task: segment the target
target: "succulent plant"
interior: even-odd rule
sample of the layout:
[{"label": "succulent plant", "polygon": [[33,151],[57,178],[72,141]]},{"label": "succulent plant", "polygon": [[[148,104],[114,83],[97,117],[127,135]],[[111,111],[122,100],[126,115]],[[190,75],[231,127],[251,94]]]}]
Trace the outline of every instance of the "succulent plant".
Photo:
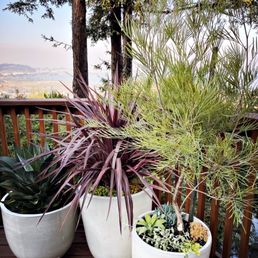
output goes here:
[{"label": "succulent plant", "polygon": [[146,213],[145,217],[139,220],[136,225],[136,230],[138,234],[142,239],[146,243],[154,247],[164,251],[175,252],[180,252],[185,253],[185,258],[187,258],[189,254],[193,253],[199,255],[200,253],[200,249],[205,242],[207,241],[208,235],[207,229],[201,224],[197,222],[187,223],[184,217],[185,225],[185,229],[183,232],[179,232],[177,228],[177,219],[175,211],[172,205],[168,204],[164,204],[155,210],[152,215]]},{"label": "succulent plant", "polygon": [[[25,214],[36,214],[45,212],[54,196],[64,181],[61,176],[55,177],[53,176],[41,181],[37,180],[39,175],[43,170],[46,170],[53,159],[53,155],[39,156],[45,151],[40,146],[30,145],[26,147],[16,149],[16,158],[4,156],[0,157],[0,186],[9,192],[8,197],[3,202],[7,208],[14,212]],[[49,211],[62,207],[68,199],[60,195],[52,204],[49,209]],[[37,155],[40,158],[34,159]]]},{"label": "succulent plant", "polygon": [[142,236],[143,241],[155,247],[164,251],[179,252],[189,253],[193,252],[197,254],[201,246],[198,242],[197,244],[195,242],[191,240],[190,235],[187,231],[183,234],[177,234],[174,228],[164,228],[156,227],[148,234],[144,233]]},{"label": "succulent plant", "polygon": [[[109,196],[110,192],[110,189],[108,187],[99,185],[94,192],[94,195],[101,196]],[[116,194],[115,190],[112,191],[112,196],[115,196]]]},{"label": "succulent plant", "polygon": [[136,230],[139,235],[143,234],[152,235],[153,232],[155,228],[164,229],[165,229],[165,225],[164,227],[165,220],[161,218],[160,218],[155,214],[151,215],[147,213],[144,218],[140,219],[137,223],[136,228]]},{"label": "succulent plant", "polygon": [[181,247],[181,251],[186,254],[185,257],[186,258],[188,258],[188,255],[189,253],[193,253],[197,255],[200,255],[200,250],[201,246],[200,244],[193,241],[185,241]]},{"label": "succulent plant", "polygon": [[162,217],[161,216],[166,220],[165,224],[166,228],[170,228],[176,225],[177,219],[176,214],[172,205],[167,204],[163,204],[155,210],[155,215],[156,213],[158,217]]},{"label": "succulent plant", "polygon": [[191,238],[195,241],[202,241],[206,242],[208,238],[208,232],[206,228],[201,224],[197,222],[191,222],[190,225],[190,232]]}]

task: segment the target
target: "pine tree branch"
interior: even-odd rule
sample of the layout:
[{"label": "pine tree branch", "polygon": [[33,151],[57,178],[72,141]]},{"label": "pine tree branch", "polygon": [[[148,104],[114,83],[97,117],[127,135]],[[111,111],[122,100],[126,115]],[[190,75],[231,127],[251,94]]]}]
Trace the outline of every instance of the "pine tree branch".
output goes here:
[{"label": "pine tree branch", "polygon": [[60,46],[62,47],[66,50],[70,50],[72,47],[72,45],[66,43],[61,41],[58,41],[52,37],[53,36],[48,37],[42,34],[43,35],[41,35],[44,40],[47,41],[51,42],[53,47],[60,47]]}]

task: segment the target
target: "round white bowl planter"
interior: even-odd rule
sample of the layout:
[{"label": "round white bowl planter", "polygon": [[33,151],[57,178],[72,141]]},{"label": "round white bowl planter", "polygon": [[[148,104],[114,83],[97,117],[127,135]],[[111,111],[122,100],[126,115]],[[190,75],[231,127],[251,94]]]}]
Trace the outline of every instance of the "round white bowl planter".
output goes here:
[{"label": "round white bowl planter", "polygon": [[[135,223],[133,228],[132,235],[132,258],[184,258],[186,254],[183,253],[173,252],[164,251],[160,249],[154,247],[148,244],[142,240],[139,236],[136,231],[136,223]],[[200,255],[197,255],[192,253],[187,256],[189,258],[209,258],[210,253],[211,249],[212,239],[211,233],[208,227],[202,221],[195,217],[194,216],[194,221],[196,221],[202,224],[208,231],[208,239],[206,243],[200,250]],[[142,218],[144,217],[146,213],[145,213],[138,217]],[[152,212],[148,212],[149,214],[153,213],[153,211]]]},{"label": "round white bowl planter", "polygon": [[[124,198],[122,200],[122,207],[121,211],[122,215],[122,235],[120,234],[118,210],[117,205],[117,198],[113,196],[109,216],[107,216],[110,198],[108,197],[93,196],[89,206],[87,205],[92,195],[87,195],[82,210],[82,218],[88,245],[92,255],[96,258],[131,258],[131,232],[127,220],[127,216]],[[133,208],[134,220],[141,214],[151,209],[152,201],[150,197],[150,191],[149,193],[142,191],[132,195],[133,201]],[[82,206],[83,196],[80,201]]]},{"label": "round white bowl planter", "polygon": [[[1,207],[4,229],[7,241],[13,253],[19,258],[57,258],[63,256],[67,250],[68,250],[72,243],[74,235],[76,223],[76,216],[71,212],[68,213],[71,203],[55,211],[47,212],[39,223],[39,220],[43,214],[21,214],[13,212],[7,209],[3,203],[0,203]],[[2,202],[8,195],[8,194],[3,197]]]}]

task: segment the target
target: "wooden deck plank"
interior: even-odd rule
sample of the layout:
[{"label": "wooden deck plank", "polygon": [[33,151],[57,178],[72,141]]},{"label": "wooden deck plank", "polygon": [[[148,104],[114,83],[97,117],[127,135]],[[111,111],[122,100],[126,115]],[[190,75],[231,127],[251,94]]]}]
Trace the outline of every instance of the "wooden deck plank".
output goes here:
[{"label": "wooden deck plank", "polygon": [[[81,229],[80,226],[75,233],[75,237],[73,243],[71,247],[68,251],[63,258],[93,258],[88,248],[85,237],[85,234],[82,227]],[[8,245],[7,241],[5,237],[4,230],[2,226],[0,226],[0,258],[15,258],[14,254],[13,254]]]}]

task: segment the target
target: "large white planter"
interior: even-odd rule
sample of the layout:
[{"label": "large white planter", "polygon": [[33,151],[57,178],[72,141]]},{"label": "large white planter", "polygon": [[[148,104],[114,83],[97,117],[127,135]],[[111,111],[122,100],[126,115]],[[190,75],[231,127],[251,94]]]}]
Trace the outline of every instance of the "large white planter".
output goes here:
[{"label": "large white planter", "polygon": [[[131,258],[131,232],[127,220],[126,207],[125,209],[124,196],[122,202],[122,235],[120,234],[118,210],[117,205],[117,198],[113,196],[110,211],[110,213],[107,219],[107,215],[109,204],[109,197],[93,196],[90,204],[88,207],[88,202],[92,195],[87,195],[86,198],[85,203],[82,209],[82,218],[88,245],[92,255],[96,258]],[[133,210],[135,219],[141,214],[151,209],[152,201],[149,195],[143,191],[133,195]],[[83,197],[81,199],[81,204],[82,206]]]},{"label": "large white planter", "polygon": [[[174,252],[169,252],[161,250],[150,245],[143,241],[139,236],[136,231],[136,225],[135,223],[133,228],[132,235],[132,258],[184,258],[186,254],[182,253]],[[193,254],[189,254],[187,258],[209,258],[210,252],[211,251],[212,237],[209,228],[202,221],[195,217],[193,221],[197,221],[203,225],[208,231],[208,239],[206,243],[200,250],[200,255]],[[144,217],[146,213],[145,213],[138,217],[140,218]],[[149,214],[154,213],[152,212],[148,212]]]},{"label": "large white planter", "polygon": [[[67,250],[68,250],[72,243],[74,235],[76,223],[76,218],[72,212],[68,213],[71,203],[62,208],[45,214],[40,223],[38,223],[42,215],[43,214],[23,214],[15,213],[7,209],[3,203],[0,203],[1,207],[4,229],[7,241],[13,253],[19,258],[57,258],[63,256]],[[8,194],[3,197],[2,202],[8,195]]]}]

